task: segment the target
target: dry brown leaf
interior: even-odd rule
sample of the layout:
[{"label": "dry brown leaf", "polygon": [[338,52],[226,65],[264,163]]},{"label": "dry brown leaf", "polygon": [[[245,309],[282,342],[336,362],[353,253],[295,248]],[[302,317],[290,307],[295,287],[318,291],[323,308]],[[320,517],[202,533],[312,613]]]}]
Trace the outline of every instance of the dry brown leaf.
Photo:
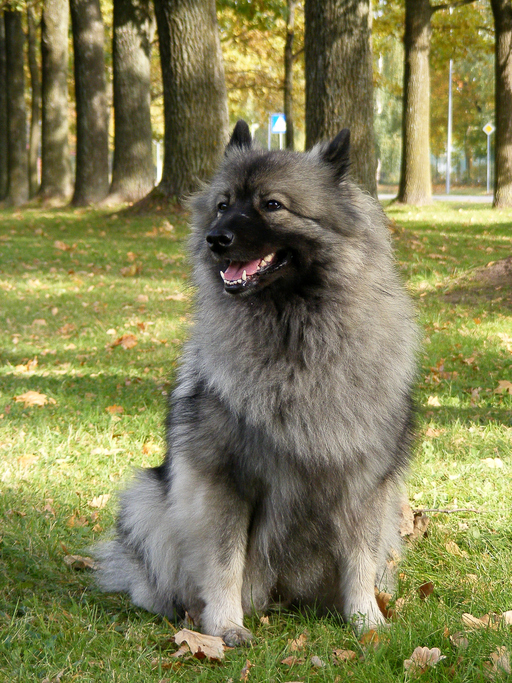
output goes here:
[{"label": "dry brown leaf", "polygon": [[452,541],[448,541],[445,545],[446,550],[451,554],[457,556],[463,557],[465,555],[464,554],[459,547],[456,542]]},{"label": "dry brown leaf", "polygon": [[249,673],[250,669],[254,666],[247,658],[246,662],[240,673],[240,680],[243,681],[248,681]]},{"label": "dry brown leaf", "polygon": [[93,558],[76,555],[66,555],[63,559],[66,565],[76,570],[90,569],[94,569],[96,567],[96,563]]},{"label": "dry brown leaf", "polygon": [[120,271],[122,276],[125,277],[134,277],[139,274],[142,270],[141,264],[137,264],[133,263],[132,265],[125,267],[121,268]]},{"label": "dry brown leaf", "polygon": [[378,606],[380,610],[384,617],[389,618],[391,614],[392,610],[390,610],[388,606],[390,601],[391,601],[392,595],[383,591],[379,591],[376,587],[375,589],[375,595]]},{"label": "dry brown leaf", "polygon": [[497,674],[502,674],[504,673],[509,675],[512,674],[512,670],[511,663],[510,654],[505,645],[497,648],[496,652],[492,653],[490,657],[492,665],[491,672]]},{"label": "dry brown leaf", "polygon": [[425,582],[425,583],[420,586],[419,586],[418,590],[421,599],[425,599],[430,595],[432,594],[434,590],[434,586],[433,582]]},{"label": "dry brown leaf", "polygon": [[450,640],[454,646],[460,649],[466,649],[469,645],[469,641],[465,634],[461,632],[457,632],[449,636]]},{"label": "dry brown leaf", "polygon": [[400,531],[401,537],[410,536],[414,531],[414,516],[413,512],[409,503],[405,501],[401,506],[401,514]]},{"label": "dry brown leaf", "polygon": [[293,655],[281,660],[281,663],[291,667],[297,664],[303,664],[306,660],[302,657],[300,657]]},{"label": "dry brown leaf", "polygon": [[224,657],[225,648],[224,641],[220,637],[207,635],[187,629],[181,629],[173,638],[175,643],[180,645],[186,641],[192,653],[196,658],[201,659],[205,658],[212,660],[221,661]]},{"label": "dry brown leaf", "polygon": [[59,240],[56,240],[53,245],[56,249],[63,251],[67,251],[71,250],[72,247],[71,247],[64,242]]},{"label": "dry brown leaf", "polygon": [[512,610],[508,610],[510,611],[506,611],[501,615],[503,620],[504,625],[512,625]]},{"label": "dry brown leaf", "polygon": [[44,394],[40,393],[36,391],[29,390],[23,394],[16,396],[14,399],[15,402],[24,402],[24,407],[35,406],[44,406],[48,404],[56,404],[55,399],[49,398]]},{"label": "dry brown leaf", "polygon": [[512,382],[511,382],[507,380],[502,380],[498,381],[498,386],[494,391],[495,394],[503,394],[507,393],[511,395],[512,395]]},{"label": "dry brown leaf", "polygon": [[151,668],[154,669],[169,670],[178,668],[182,666],[182,662],[173,661],[169,659],[161,658],[155,658],[151,660]]},{"label": "dry brown leaf", "polygon": [[20,456],[18,459],[18,464],[24,469],[26,469],[39,460],[39,456],[34,454],[26,454],[28,455]]},{"label": "dry brown leaf", "polygon": [[292,640],[292,639],[288,640],[288,643],[292,652],[300,651],[304,649],[306,643],[309,635],[306,631],[297,638]]},{"label": "dry brown leaf", "polygon": [[412,653],[411,658],[404,661],[404,668],[410,677],[416,677],[428,670],[428,668],[436,666],[438,662],[446,658],[445,656],[441,655],[441,652],[439,648],[434,648],[430,649],[426,647],[417,647]]},{"label": "dry brown leaf", "polygon": [[20,373],[27,373],[35,371],[38,365],[38,361],[37,357],[31,360],[30,360],[25,364],[20,364],[15,366],[15,372]]},{"label": "dry brown leaf", "polygon": [[92,500],[87,503],[91,508],[102,509],[106,506],[111,496],[110,494],[102,494],[99,496],[95,496]]},{"label": "dry brown leaf", "polygon": [[327,665],[326,664],[322,659],[315,655],[311,657],[310,661],[311,665],[315,668],[323,668]]},{"label": "dry brown leaf", "polygon": [[462,621],[465,627],[471,630],[475,630],[488,627],[486,623],[480,619],[474,616],[469,613],[464,613],[462,616]]},{"label": "dry brown leaf", "polygon": [[430,395],[432,396],[429,396],[427,401],[427,405],[433,407],[440,407],[441,405],[439,398],[439,397]]},{"label": "dry brown leaf", "polygon": [[68,527],[73,528],[88,526],[89,522],[85,516],[72,515],[68,520],[66,524],[67,524]]},{"label": "dry brown leaf", "polygon": [[334,649],[332,653],[334,659],[336,663],[343,663],[354,660],[358,657],[355,651],[342,649]]},{"label": "dry brown leaf", "polygon": [[126,350],[128,350],[136,346],[138,342],[136,336],[132,334],[128,333],[123,335],[117,339],[108,346],[112,347],[121,346]]},{"label": "dry brown leaf", "polygon": [[430,522],[430,518],[422,512],[414,514],[414,528],[413,537],[415,540],[420,538],[426,535]]},{"label": "dry brown leaf", "polygon": [[260,616],[259,620],[261,624],[266,625],[270,625],[270,621],[268,616]]},{"label": "dry brown leaf", "polygon": [[111,414],[113,415],[120,414],[124,413],[124,408],[115,404],[111,406],[108,406],[105,410]]}]

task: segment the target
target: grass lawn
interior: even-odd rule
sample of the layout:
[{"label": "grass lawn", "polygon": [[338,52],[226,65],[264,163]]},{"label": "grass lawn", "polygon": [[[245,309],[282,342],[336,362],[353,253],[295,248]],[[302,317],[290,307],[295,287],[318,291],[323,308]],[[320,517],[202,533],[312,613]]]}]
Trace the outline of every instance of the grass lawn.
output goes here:
[{"label": "grass lawn", "polygon": [[[190,320],[192,298],[184,249],[187,231],[185,214],[128,218],[99,211],[33,210],[0,213],[1,374],[0,385],[0,681],[90,682],[233,681],[364,681],[384,683],[407,680],[403,664],[417,647],[439,648],[445,658],[421,676],[423,681],[497,681],[507,666],[505,650],[496,665],[498,647],[512,652],[512,626],[467,629],[461,615],[480,616],[512,610],[512,279],[501,274],[499,260],[512,255],[512,212],[496,212],[484,205],[437,204],[422,209],[388,206],[399,265],[417,306],[424,335],[417,395],[419,405],[417,455],[408,484],[412,507],[433,510],[428,535],[412,545],[400,568],[396,623],[374,643],[362,642],[334,620],[275,612],[262,622],[256,615],[246,621],[257,637],[251,649],[229,651],[220,663],[188,657],[173,659],[175,625],[133,607],[124,596],[100,594],[94,586],[91,572],[66,563],[71,555],[87,555],[87,548],[113,525],[116,493],[134,466],[158,464],[162,457],[165,402]],[[351,650],[356,657],[344,663],[333,657],[333,650]],[[428,583],[428,598],[417,589]],[[243,671],[247,658],[253,666]]]}]

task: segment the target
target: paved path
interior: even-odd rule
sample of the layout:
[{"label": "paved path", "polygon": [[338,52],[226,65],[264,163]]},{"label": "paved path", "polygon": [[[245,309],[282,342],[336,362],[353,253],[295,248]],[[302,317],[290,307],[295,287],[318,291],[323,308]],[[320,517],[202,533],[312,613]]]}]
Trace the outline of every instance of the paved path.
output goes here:
[{"label": "paved path", "polygon": [[[485,203],[491,203],[493,199],[493,195],[468,195],[448,194],[450,195],[442,194],[443,195],[436,194],[432,196],[433,200],[442,201],[458,202]],[[396,195],[392,194],[383,194],[379,194],[379,199],[384,200],[389,200],[394,199]]]}]

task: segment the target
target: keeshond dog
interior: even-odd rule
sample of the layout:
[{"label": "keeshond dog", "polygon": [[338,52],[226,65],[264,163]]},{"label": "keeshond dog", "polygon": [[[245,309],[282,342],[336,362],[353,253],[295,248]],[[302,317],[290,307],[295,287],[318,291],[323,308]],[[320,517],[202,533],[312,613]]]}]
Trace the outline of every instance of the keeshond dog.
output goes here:
[{"label": "keeshond dog", "polygon": [[167,451],[163,465],[141,471],[121,497],[116,536],[99,548],[99,583],[105,591],[127,591],[136,605],[172,618],[186,611],[204,633],[221,636],[229,646],[248,642],[252,634],[243,625],[244,614],[280,603],[337,613],[360,629],[377,627],[384,619],[376,603],[374,587],[386,579],[386,560],[399,545],[399,520],[403,477],[410,459],[412,411],[411,390],[415,374],[415,322],[411,306],[395,271],[386,218],[378,203],[349,181],[349,130],[303,153],[255,149],[247,124],[239,120],[227,146],[223,162],[213,180],[192,199],[193,222],[191,244],[196,292],[195,323],[183,357],[167,420]]}]

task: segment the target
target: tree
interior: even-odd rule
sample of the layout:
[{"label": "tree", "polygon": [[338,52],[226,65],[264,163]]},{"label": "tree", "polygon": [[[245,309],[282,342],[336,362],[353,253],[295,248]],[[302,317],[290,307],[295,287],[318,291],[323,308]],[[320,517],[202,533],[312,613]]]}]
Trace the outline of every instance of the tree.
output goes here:
[{"label": "tree", "polygon": [[306,93],[306,146],[310,147],[319,140],[334,137],[344,126],[351,129],[351,164],[352,176],[368,191],[376,197],[376,165],[373,128],[373,101],[370,0],[306,0],[305,7]]},{"label": "tree", "polygon": [[0,9],[0,202],[8,197],[8,126],[7,103],[7,85],[6,62],[5,29],[4,16],[4,12]]},{"label": "tree", "polygon": [[398,201],[407,204],[421,205],[431,203],[430,140],[430,74],[431,18],[435,12],[470,4],[476,0],[458,0],[438,5],[431,5],[430,0],[405,0],[404,65],[403,112],[402,125],[402,162],[398,197]]},{"label": "tree", "polygon": [[100,202],[107,196],[109,187],[108,166],[108,122],[109,116],[105,69],[104,46],[104,29],[99,0],[70,0],[70,4],[73,38],[76,109],[77,121],[76,166],[75,188],[72,203],[76,206],[84,206]]},{"label": "tree", "polygon": [[212,174],[223,152],[228,135],[228,117],[224,73],[215,8],[215,0],[155,0],[155,11],[157,22],[164,93],[165,130],[163,175],[160,183],[150,196],[154,198],[179,199],[196,189],[200,180],[207,178]]},{"label": "tree", "polygon": [[41,105],[41,83],[38,60],[37,59],[37,25],[38,23],[33,5],[27,5],[28,47],[28,60],[31,84],[31,111],[29,145],[29,194],[32,199],[37,193],[39,188],[38,171],[38,165],[39,149],[41,137],[40,121]]},{"label": "tree", "polygon": [[40,194],[43,201],[60,203],[68,200],[72,190],[68,138],[68,42],[69,4],[68,0],[44,0],[42,19],[41,50],[42,56],[42,172]]},{"label": "tree", "polygon": [[23,51],[25,39],[22,26],[21,12],[14,10],[6,10],[4,14],[5,24],[6,65],[7,75],[6,81],[7,87],[8,141],[8,200],[11,205],[18,206],[29,200],[28,166],[25,97],[24,57]]},{"label": "tree", "polygon": [[285,74],[284,83],[284,111],[286,119],[286,148],[294,150],[294,121],[293,98],[293,70],[294,58],[293,49],[295,33],[295,16],[296,0],[287,0],[286,27],[286,37],[284,53],[284,70]]},{"label": "tree", "polygon": [[494,207],[499,208],[512,206],[512,4],[510,0],[490,0],[495,24],[495,82],[496,116],[495,167],[495,180]]},{"label": "tree", "polygon": [[112,179],[109,201],[122,202],[132,202],[141,199],[154,187],[154,168],[152,154],[152,136],[150,106],[150,68],[151,46],[154,30],[154,24],[147,0],[113,0],[113,60],[114,74],[113,85],[114,119],[114,155]]}]

